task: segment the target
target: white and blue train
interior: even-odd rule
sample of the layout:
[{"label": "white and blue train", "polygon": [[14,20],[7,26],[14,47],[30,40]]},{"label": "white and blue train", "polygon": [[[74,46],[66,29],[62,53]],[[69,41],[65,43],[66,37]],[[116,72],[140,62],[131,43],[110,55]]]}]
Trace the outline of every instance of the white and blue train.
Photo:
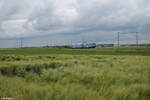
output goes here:
[{"label": "white and blue train", "polygon": [[96,43],[90,42],[88,43],[80,43],[71,45],[71,48],[75,49],[86,48],[95,48],[96,47]]}]

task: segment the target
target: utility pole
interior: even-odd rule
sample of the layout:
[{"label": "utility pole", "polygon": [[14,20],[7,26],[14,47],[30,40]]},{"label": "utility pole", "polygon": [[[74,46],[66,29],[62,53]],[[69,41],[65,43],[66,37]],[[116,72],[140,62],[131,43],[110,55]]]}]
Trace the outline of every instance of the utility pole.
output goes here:
[{"label": "utility pole", "polygon": [[72,41],[71,39],[71,44],[70,44],[72,47]]},{"label": "utility pole", "polygon": [[16,41],[15,44],[16,44],[15,47],[18,48],[19,46],[18,39],[14,40]]},{"label": "utility pole", "polygon": [[49,47],[49,43],[47,41],[46,45],[47,49]]},{"label": "utility pole", "polygon": [[118,49],[120,46],[120,32],[118,32]]},{"label": "utility pole", "polygon": [[22,37],[20,41],[21,43],[21,49],[22,47],[22,41],[23,43],[22,39]]},{"label": "utility pole", "polygon": [[20,48],[24,47],[23,46],[23,38],[20,38]]},{"label": "utility pole", "polygon": [[136,45],[138,49],[138,32],[136,32]]}]

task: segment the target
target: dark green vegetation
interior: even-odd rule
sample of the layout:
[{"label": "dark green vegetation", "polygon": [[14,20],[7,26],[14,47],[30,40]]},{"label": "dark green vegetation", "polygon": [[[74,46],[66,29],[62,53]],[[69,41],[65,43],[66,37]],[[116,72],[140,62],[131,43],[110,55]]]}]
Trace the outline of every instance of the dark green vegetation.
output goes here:
[{"label": "dark green vegetation", "polygon": [[85,49],[81,50],[61,49],[12,49],[0,50],[0,98],[5,97],[11,97],[15,100],[149,100],[150,98],[150,53],[149,49],[131,49],[127,48],[122,50],[122,47],[118,52],[116,49],[110,50],[110,48],[103,49]]},{"label": "dark green vegetation", "polygon": [[13,55],[11,54],[18,55],[45,55],[54,54],[52,55],[57,54],[61,54],[76,55],[142,55],[147,56],[145,55],[150,55],[150,48],[119,48],[121,49],[113,48],[104,48],[88,49],[71,49],[55,48],[48,48],[50,49],[46,48],[27,48],[23,49],[0,49],[0,54],[9,54]]}]

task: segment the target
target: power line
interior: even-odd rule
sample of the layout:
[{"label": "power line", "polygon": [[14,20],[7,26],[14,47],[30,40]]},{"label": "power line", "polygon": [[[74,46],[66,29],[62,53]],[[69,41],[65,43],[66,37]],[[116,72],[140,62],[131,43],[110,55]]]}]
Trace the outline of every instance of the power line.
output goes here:
[{"label": "power line", "polygon": [[138,48],[138,32],[136,32],[136,45]]},{"label": "power line", "polygon": [[20,43],[19,41],[20,44],[20,48],[23,48],[23,38],[20,38]]},{"label": "power line", "polygon": [[118,42],[118,49],[120,46],[120,32],[118,32],[118,39],[117,44]]}]

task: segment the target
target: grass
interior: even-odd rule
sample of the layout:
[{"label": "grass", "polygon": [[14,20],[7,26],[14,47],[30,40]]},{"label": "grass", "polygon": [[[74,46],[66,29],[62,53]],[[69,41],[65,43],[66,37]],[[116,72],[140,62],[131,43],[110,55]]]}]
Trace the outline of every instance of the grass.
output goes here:
[{"label": "grass", "polygon": [[119,48],[121,49],[113,48],[104,48],[88,49],[71,49],[55,48],[48,48],[50,49],[46,48],[27,48],[23,49],[2,49],[0,50],[0,54],[9,54],[13,55],[11,54],[18,55],[45,55],[54,54],[52,55],[56,54],[54,55],[58,54],[56,55],[60,54],[75,55],[142,55],[147,56],[145,55],[150,55],[150,48]]},{"label": "grass", "polygon": [[[39,49],[39,51],[36,49],[23,49],[25,50],[20,49],[14,50],[7,49],[5,50],[0,50],[1,54],[0,57],[0,98],[5,97],[11,97],[15,100],[150,100],[150,61],[149,50],[126,50],[120,50],[118,54],[115,50],[109,50],[111,49],[105,50],[98,49],[84,50],[75,50],[61,49],[60,51],[56,51],[60,49]],[[145,52],[141,54],[137,54],[137,52],[141,52]],[[133,52],[131,55],[126,51]],[[102,53],[106,51],[108,54]],[[3,53],[2,55],[2,51],[6,51]],[[119,53],[121,52],[125,53],[123,54]],[[69,51],[70,53],[66,52]]]}]

